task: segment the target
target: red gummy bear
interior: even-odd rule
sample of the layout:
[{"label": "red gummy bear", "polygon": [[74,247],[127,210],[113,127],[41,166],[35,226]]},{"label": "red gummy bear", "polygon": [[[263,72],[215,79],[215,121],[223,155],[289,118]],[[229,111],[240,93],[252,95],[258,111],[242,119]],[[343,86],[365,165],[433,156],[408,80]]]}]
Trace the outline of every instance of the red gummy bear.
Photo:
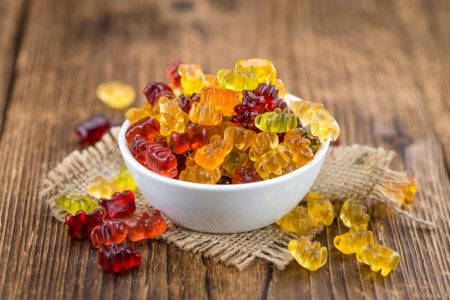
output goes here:
[{"label": "red gummy bear", "polygon": [[154,210],[149,214],[145,212],[141,213],[139,217],[135,219],[127,220],[128,230],[128,239],[131,241],[137,241],[145,239],[151,239],[156,237],[164,233],[167,229],[167,225],[161,215],[160,211]]},{"label": "red gummy bear", "polygon": [[167,66],[165,70],[166,76],[169,80],[172,86],[177,88],[181,87],[181,76],[178,71],[179,65],[183,63],[179,60],[175,60]]},{"label": "red gummy bear", "polygon": [[223,135],[217,127],[201,125],[190,123],[187,127],[185,131],[181,133],[173,132],[170,137],[170,140],[173,145],[174,152],[177,154],[181,154],[190,151],[195,151],[200,148],[209,143],[211,137],[216,134]]},{"label": "red gummy bear", "polygon": [[156,100],[164,96],[170,98],[174,98],[175,96],[172,90],[167,84],[160,82],[151,82],[147,84],[148,85],[144,88],[143,92],[147,99],[149,103],[153,105]]},{"label": "red gummy bear", "polygon": [[135,137],[140,136],[150,141],[155,141],[156,136],[160,135],[160,126],[158,121],[152,118],[148,117],[135,123],[128,128],[126,134],[126,139],[129,145],[134,141]]},{"label": "red gummy bear", "polygon": [[115,273],[128,270],[133,268],[139,266],[141,262],[141,257],[140,253],[136,250],[132,248],[127,245],[121,244],[123,245],[112,244],[110,247],[102,248],[99,254],[99,263],[102,268],[106,271]]},{"label": "red gummy bear", "polygon": [[189,112],[193,103],[195,102],[199,102],[200,100],[200,94],[194,94],[190,97],[187,97],[183,95],[182,95],[178,98],[181,99],[181,104],[180,102],[179,108],[183,110],[185,113],[189,114]]},{"label": "red gummy bear", "polygon": [[176,177],[178,173],[177,166],[177,160],[175,156],[170,149],[161,144],[152,144],[147,147],[145,154],[146,161],[145,166],[149,169],[161,175],[172,178]]},{"label": "red gummy bear", "polygon": [[98,225],[102,224],[104,216],[104,212],[100,207],[91,213],[86,213],[83,211],[79,211],[74,215],[67,215],[65,219],[65,223],[68,227],[68,235],[72,238],[76,238],[81,239],[89,236],[94,227],[98,226]]},{"label": "red gummy bear", "polygon": [[150,145],[150,142],[146,139],[139,135],[136,135],[130,145],[130,150],[132,154],[138,162],[139,161],[142,165],[146,166],[145,153],[145,152]]},{"label": "red gummy bear", "polygon": [[103,116],[99,115],[90,118],[76,125],[75,132],[85,143],[92,144],[100,140],[105,133],[110,129],[111,125],[110,121]]},{"label": "red gummy bear", "polygon": [[126,223],[119,220],[106,220],[106,221],[92,229],[90,235],[90,239],[92,244],[95,248],[99,248],[103,246],[108,246],[114,243],[118,244],[124,241],[128,233],[128,229]]},{"label": "red gummy bear", "polygon": [[136,208],[135,197],[132,191],[127,190],[121,193],[117,192],[112,195],[112,199],[110,200],[103,198],[99,200],[99,204],[106,210],[106,219],[112,219],[121,218],[129,216],[135,212]]},{"label": "red gummy bear", "polygon": [[232,184],[241,184],[254,182],[261,181],[263,180],[253,167],[248,167],[250,168],[242,167],[243,166],[236,168],[235,172],[232,178]]}]

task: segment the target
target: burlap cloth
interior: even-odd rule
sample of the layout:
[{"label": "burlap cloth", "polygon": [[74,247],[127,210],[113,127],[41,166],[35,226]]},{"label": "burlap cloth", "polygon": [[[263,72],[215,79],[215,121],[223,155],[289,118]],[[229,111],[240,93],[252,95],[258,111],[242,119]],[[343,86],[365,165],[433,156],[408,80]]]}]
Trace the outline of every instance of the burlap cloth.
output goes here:
[{"label": "burlap cloth", "polygon": [[[433,223],[415,217],[406,211],[400,208],[400,202],[393,197],[392,193],[387,193],[386,190],[396,193],[402,193],[391,186],[408,183],[407,174],[388,169],[395,153],[380,148],[376,149],[366,146],[354,145],[331,148],[320,174],[311,191],[325,194],[336,200],[352,197],[367,201],[376,201],[386,204],[402,215],[428,225]],[[160,238],[186,251],[192,251],[236,267],[241,270],[247,267],[257,258],[273,263],[277,268],[282,269],[293,259],[287,249],[287,244],[291,239],[296,238],[295,234],[283,232],[274,225],[250,232],[235,234],[210,234],[191,231],[172,224],[168,221],[170,229]],[[57,194],[67,192],[86,194],[86,185],[97,176],[102,176],[108,179],[114,177],[124,165],[116,140],[119,128],[115,127],[100,142],[82,151],[74,151],[45,176],[41,183],[40,196],[41,201],[48,204],[54,217],[63,222],[67,213],[55,206],[54,199]],[[140,192],[136,192],[137,211],[152,210],[151,206],[143,197]],[[323,226],[319,226],[305,236],[310,239],[323,230]]]}]

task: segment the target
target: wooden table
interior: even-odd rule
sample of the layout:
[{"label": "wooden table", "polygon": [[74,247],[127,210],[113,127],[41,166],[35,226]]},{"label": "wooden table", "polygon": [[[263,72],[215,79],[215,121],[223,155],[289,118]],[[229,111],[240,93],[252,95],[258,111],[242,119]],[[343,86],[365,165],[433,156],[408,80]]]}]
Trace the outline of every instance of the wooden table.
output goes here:
[{"label": "wooden table", "polygon": [[[418,0],[388,1],[211,1],[175,0],[170,1],[0,0],[0,299],[11,299],[182,298],[195,299],[376,298],[409,299],[448,298],[450,294],[450,186],[449,182],[450,146],[450,2]],[[39,182],[46,172],[72,150],[83,148],[72,131],[74,124],[96,113],[103,113],[120,122],[123,113],[109,110],[95,98],[95,87],[100,82],[115,79],[131,83],[139,92],[148,81],[162,80],[164,67],[175,58],[200,63],[209,71],[231,66],[236,58],[272,57],[290,92],[323,103],[341,123],[343,144],[358,143],[394,149],[399,155],[394,167],[406,169],[417,178],[420,189],[415,207],[418,215],[433,218],[438,227],[434,230],[421,227],[380,207],[370,206],[375,239],[399,251],[402,257],[398,269],[387,278],[371,273],[367,267],[357,264],[354,257],[342,256],[332,245],[333,236],[346,230],[340,225],[333,224],[317,239],[329,248],[329,263],[313,274],[293,263],[283,272],[261,261],[241,272],[160,242],[149,242],[138,245],[144,259],[140,269],[118,276],[104,273],[97,267],[97,252],[87,244],[68,240],[64,226],[49,215],[49,208],[37,200]]]}]

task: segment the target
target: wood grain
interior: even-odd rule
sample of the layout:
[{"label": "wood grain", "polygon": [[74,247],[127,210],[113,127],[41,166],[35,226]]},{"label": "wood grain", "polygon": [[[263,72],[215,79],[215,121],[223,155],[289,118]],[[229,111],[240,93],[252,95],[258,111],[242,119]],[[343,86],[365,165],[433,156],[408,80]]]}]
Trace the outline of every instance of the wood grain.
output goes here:
[{"label": "wood grain", "polygon": [[[27,3],[3,0],[0,21],[0,118],[5,115],[0,148],[0,238],[0,299],[118,298],[273,299],[309,298],[444,299],[450,294],[450,242],[449,209],[450,187],[448,173],[450,162],[450,67],[449,63],[450,43],[450,6],[448,1],[262,1],[126,1],[44,0]],[[387,278],[371,273],[366,266],[357,264],[354,257],[341,255],[332,245],[333,236],[346,231],[340,223],[333,224],[317,239],[329,248],[329,263],[313,274],[293,263],[284,271],[276,270],[261,261],[241,272],[157,241],[135,244],[145,260],[139,269],[119,276],[103,273],[96,264],[96,252],[88,244],[68,240],[63,225],[50,217],[48,208],[37,200],[37,184],[47,170],[71,151],[82,147],[71,131],[76,123],[93,114],[103,113],[120,122],[123,113],[109,110],[95,99],[95,87],[99,82],[115,79],[131,83],[139,92],[147,81],[163,79],[163,67],[174,58],[200,63],[209,71],[232,64],[235,59],[255,56],[272,58],[291,92],[305,98],[323,102],[336,116],[342,128],[342,140],[344,144],[358,143],[384,147],[398,151],[395,167],[405,168],[418,179],[420,190],[414,210],[421,216],[434,219],[439,227],[434,230],[420,227],[375,204],[370,207],[371,224],[376,240],[397,250],[403,256],[399,268]]]}]

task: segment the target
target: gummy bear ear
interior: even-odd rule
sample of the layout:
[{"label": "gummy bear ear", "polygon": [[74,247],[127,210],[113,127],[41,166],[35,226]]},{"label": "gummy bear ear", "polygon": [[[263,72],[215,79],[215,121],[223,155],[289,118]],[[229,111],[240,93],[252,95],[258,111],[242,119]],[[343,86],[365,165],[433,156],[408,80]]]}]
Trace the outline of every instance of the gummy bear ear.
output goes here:
[{"label": "gummy bear ear", "polygon": [[336,236],[334,239],[334,245],[337,249],[339,247],[341,242],[342,238],[341,236]]}]

